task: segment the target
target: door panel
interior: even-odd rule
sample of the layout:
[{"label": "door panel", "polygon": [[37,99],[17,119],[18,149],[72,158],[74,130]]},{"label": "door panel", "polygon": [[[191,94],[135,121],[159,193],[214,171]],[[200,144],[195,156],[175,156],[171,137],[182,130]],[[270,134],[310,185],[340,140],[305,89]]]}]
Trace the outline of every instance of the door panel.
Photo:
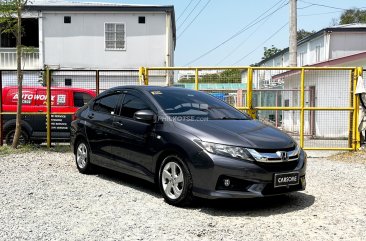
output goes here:
[{"label": "door panel", "polygon": [[120,101],[122,94],[118,93],[114,93],[95,100],[94,104],[85,112],[84,117],[86,121],[85,128],[87,137],[90,145],[92,161],[99,161],[103,162],[112,163],[113,159],[111,153],[111,147],[110,143],[112,139],[111,140],[113,126],[113,122],[118,101]]},{"label": "door panel", "polygon": [[117,165],[145,175],[152,175],[152,160],[153,152],[151,148],[151,141],[154,131],[154,124],[137,121],[133,119],[133,116],[136,111],[141,110],[151,109],[149,104],[143,99],[136,94],[127,91],[124,98],[119,116],[114,117],[112,140],[111,139],[112,153]]}]

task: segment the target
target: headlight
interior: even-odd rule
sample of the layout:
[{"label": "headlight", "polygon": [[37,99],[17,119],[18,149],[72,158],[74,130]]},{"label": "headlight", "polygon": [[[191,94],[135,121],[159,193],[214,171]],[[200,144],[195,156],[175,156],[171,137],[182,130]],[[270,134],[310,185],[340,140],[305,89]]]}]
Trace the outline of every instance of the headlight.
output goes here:
[{"label": "headlight", "polygon": [[245,148],[243,147],[231,146],[222,144],[207,142],[202,141],[198,140],[194,140],[198,145],[208,152],[219,155],[235,158],[253,161],[256,160],[263,158],[259,153],[252,149]]}]

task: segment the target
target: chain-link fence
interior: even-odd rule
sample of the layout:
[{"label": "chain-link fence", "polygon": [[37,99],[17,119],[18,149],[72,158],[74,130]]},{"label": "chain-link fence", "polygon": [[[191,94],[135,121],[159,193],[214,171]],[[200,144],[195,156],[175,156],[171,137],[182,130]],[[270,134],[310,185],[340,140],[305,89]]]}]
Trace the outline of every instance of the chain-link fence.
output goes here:
[{"label": "chain-link fence", "polygon": [[[70,125],[72,117],[76,110],[88,102],[91,98],[107,89],[117,86],[128,85],[139,85],[139,70],[41,70],[23,71],[22,92],[22,97],[18,96],[18,78],[16,70],[0,70],[0,84],[2,88],[0,99],[1,99],[0,121],[1,145],[5,139],[6,144],[11,144],[14,135],[17,106],[18,97],[22,99],[22,125],[21,142],[26,142],[41,143],[48,141],[49,146],[53,142],[58,142],[69,141],[70,135]],[[50,99],[49,103],[46,102]]]},{"label": "chain-link fence", "polygon": [[143,84],[163,86],[173,86],[203,91],[236,107],[240,110],[248,112],[252,117],[257,118],[269,125],[277,127],[293,136],[306,149],[329,149],[348,150],[355,149],[359,141],[357,137],[356,123],[357,117],[357,100],[354,95],[355,85],[359,74],[357,68],[291,68],[235,67],[231,68],[143,68],[139,70],[36,70],[23,72],[23,91],[21,97],[17,94],[17,75],[15,70],[0,70],[1,99],[1,141],[11,142],[15,120],[16,105],[18,98],[22,99],[23,107],[23,140],[41,143],[48,139],[48,145],[52,142],[69,140],[69,124],[76,110],[94,96],[114,86]]},{"label": "chain-link fence", "polygon": [[274,126],[290,134],[306,149],[331,149],[346,150],[355,149],[357,136],[354,123],[356,119],[355,112],[354,91],[357,68],[315,68],[307,67],[303,68],[259,67],[207,68],[180,68],[147,68],[145,74],[149,84],[151,79],[155,79],[153,84],[175,86],[203,91],[208,93],[242,110],[246,110],[252,117],[260,119],[264,123]]}]

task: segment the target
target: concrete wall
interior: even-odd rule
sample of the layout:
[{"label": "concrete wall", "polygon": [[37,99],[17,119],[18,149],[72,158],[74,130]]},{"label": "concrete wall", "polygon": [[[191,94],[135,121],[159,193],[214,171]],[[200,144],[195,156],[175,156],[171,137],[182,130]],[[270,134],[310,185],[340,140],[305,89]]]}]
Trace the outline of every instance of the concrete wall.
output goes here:
[{"label": "concrete wall", "polygon": [[330,58],[333,59],[350,55],[365,51],[366,49],[366,32],[349,32],[343,33],[337,32],[333,32],[330,36]]},{"label": "concrete wall", "polygon": [[[165,66],[166,56],[166,40],[173,41],[172,36],[166,38],[166,13],[110,13],[106,12],[102,13],[89,13],[85,12],[81,13],[59,12],[55,13],[49,12],[43,12],[42,28],[43,30],[44,64],[58,66],[62,68],[66,68],[70,67],[74,68],[125,69],[137,68],[141,66]],[[124,23],[126,34],[126,50],[106,50],[105,47],[104,27],[105,23]],[[146,20],[146,24],[138,24],[138,16],[145,16]],[[65,24],[64,22],[64,16],[71,16],[71,24]],[[173,59],[173,49],[169,48]],[[173,46],[173,42],[171,42],[169,46]]]}]

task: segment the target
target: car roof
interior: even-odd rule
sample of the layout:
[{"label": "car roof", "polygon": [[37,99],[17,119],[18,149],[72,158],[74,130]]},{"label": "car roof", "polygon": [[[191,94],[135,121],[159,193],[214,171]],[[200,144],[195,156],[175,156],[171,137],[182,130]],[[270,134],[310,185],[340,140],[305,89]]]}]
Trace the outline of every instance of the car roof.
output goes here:
[{"label": "car roof", "polygon": [[191,89],[181,88],[183,87],[165,86],[156,86],[150,85],[152,86],[140,85],[125,85],[127,86],[122,86],[114,87],[108,90],[110,90],[110,91],[128,89],[134,89],[142,91],[165,90],[189,90]]}]

